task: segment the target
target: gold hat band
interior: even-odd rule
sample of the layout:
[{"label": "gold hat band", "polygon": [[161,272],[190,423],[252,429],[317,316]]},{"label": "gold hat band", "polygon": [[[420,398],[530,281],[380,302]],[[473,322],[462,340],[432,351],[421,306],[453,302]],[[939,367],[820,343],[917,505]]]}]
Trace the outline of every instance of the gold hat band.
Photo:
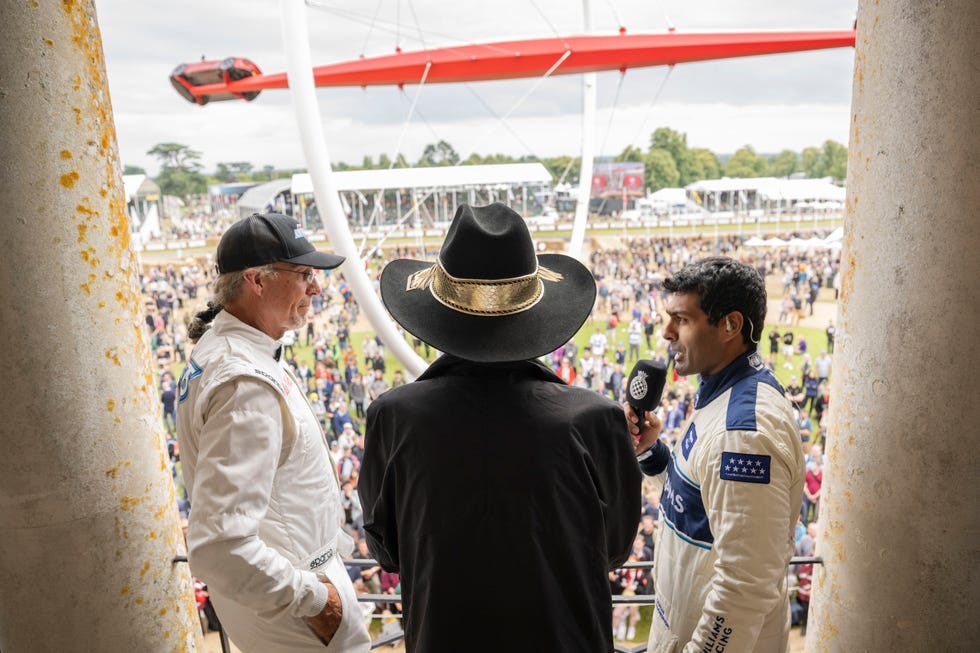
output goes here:
[{"label": "gold hat band", "polygon": [[514,314],[527,310],[539,302],[544,292],[542,280],[555,282],[561,280],[563,276],[539,265],[535,272],[518,277],[494,280],[457,278],[447,273],[438,259],[435,265],[412,274],[407,278],[406,291],[428,288],[437,301],[456,311],[474,315],[489,316],[501,316]]}]

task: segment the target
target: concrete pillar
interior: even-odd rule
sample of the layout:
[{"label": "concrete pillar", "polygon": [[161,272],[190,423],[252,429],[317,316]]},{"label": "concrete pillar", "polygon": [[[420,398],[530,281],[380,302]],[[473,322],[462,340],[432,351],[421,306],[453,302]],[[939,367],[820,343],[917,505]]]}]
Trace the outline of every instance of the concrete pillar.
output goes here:
[{"label": "concrete pillar", "polygon": [[980,315],[980,181],[980,87],[975,66],[980,59],[980,4],[973,0],[923,3],[912,0],[860,0],[849,153],[839,333],[832,377],[831,423],[817,546],[826,563],[816,569],[807,651],[964,651],[976,649],[976,607],[980,601],[978,454],[980,425],[979,349],[975,341]]},{"label": "concrete pillar", "polygon": [[56,2],[28,1],[0,3],[4,37],[0,41],[0,157],[3,178],[0,187],[0,365],[5,377],[0,441],[0,651],[190,652],[202,647],[188,566],[171,562],[184,549],[170,475],[165,464],[159,402],[144,333],[135,257],[129,246],[129,230],[100,36],[92,0]]}]

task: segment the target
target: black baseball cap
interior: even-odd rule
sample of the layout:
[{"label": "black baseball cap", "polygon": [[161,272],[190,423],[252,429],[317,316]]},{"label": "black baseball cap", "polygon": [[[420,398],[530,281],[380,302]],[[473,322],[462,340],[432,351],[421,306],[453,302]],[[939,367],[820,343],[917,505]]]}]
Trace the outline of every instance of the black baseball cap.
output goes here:
[{"label": "black baseball cap", "polygon": [[218,272],[223,274],[280,261],[320,269],[333,269],[342,264],[346,258],[341,256],[319,251],[307,240],[304,228],[292,217],[276,213],[256,213],[235,223],[224,232],[217,247],[216,258]]}]

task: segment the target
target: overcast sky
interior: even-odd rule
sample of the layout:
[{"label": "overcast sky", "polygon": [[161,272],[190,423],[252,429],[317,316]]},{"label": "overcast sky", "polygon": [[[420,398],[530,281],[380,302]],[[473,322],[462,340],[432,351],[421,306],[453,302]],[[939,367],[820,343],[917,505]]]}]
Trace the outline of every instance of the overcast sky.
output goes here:
[{"label": "overcast sky", "polygon": [[[275,0],[95,0],[102,37],[122,164],[137,165],[156,175],[158,163],[145,152],[160,142],[177,142],[199,151],[206,172],[212,172],[218,162],[248,161],[256,167],[305,168],[289,90],[266,90],[254,102],[232,101],[198,107],[178,96],[167,79],[176,64],[232,56],[248,57],[266,74],[286,71],[279,3]],[[651,131],[665,125],[687,134],[688,144],[726,154],[748,143],[763,154],[821,144],[829,138],[847,144],[854,48],[832,50],[775,55],[677,65],[669,75],[666,67],[629,70],[620,84],[619,72],[599,73],[596,125],[596,155],[615,155],[628,145],[647,147]],[[404,130],[401,152],[414,162],[427,144],[444,138],[463,156],[496,152],[544,157],[580,153],[582,89],[579,75],[545,79],[523,103],[518,101],[537,83],[535,79],[424,86],[415,113],[406,127],[406,116],[418,87],[321,88],[318,95],[330,159],[358,165],[364,156],[393,155]],[[307,0],[313,62],[317,65],[392,53],[397,45],[404,51],[453,45],[583,33],[583,3],[572,0],[467,0]],[[664,32],[671,23],[680,31],[803,29],[848,29],[856,16],[857,0],[660,0],[590,0],[593,33],[614,33],[622,23],[630,33]],[[514,110],[505,127],[496,117]]]}]

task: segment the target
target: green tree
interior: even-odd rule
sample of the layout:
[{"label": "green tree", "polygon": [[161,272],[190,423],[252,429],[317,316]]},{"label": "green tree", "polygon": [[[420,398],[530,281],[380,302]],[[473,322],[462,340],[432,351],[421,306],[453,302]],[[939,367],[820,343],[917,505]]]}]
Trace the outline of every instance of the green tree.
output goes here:
[{"label": "green tree", "polygon": [[846,178],[847,158],[847,147],[833,140],[826,140],[821,148],[809,147],[804,149],[801,156],[802,162],[801,167],[807,178],[815,178],[830,177],[839,182]]},{"label": "green tree", "polygon": [[155,181],[160,187],[162,194],[176,196],[185,198],[192,195],[207,193],[207,178],[197,170],[177,170],[169,168],[163,168]]},{"label": "green tree", "polygon": [[460,156],[450,144],[446,140],[441,140],[436,143],[431,143],[425,146],[422,156],[417,165],[421,167],[438,166],[447,166],[456,165],[460,160]]},{"label": "green tree", "polygon": [[219,162],[216,167],[216,170],[214,174],[215,179],[220,183],[229,183],[235,180],[235,175],[227,163]]},{"label": "green tree", "polygon": [[796,172],[799,164],[799,157],[796,152],[786,149],[769,159],[769,170],[771,175],[777,177],[787,177]]},{"label": "green tree", "polygon": [[201,154],[185,145],[174,143],[159,143],[152,148],[146,153],[157,158],[161,164],[161,170],[155,182],[160,186],[162,194],[183,197],[195,194],[201,194],[207,192],[207,179],[200,171],[201,165],[199,161]]},{"label": "green tree", "polygon": [[202,154],[194,150],[188,146],[176,143],[159,143],[146,152],[148,154],[155,157],[160,161],[161,169],[171,169],[176,171],[193,170],[199,170],[201,166],[199,160]]},{"label": "green tree", "polygon": [[675,130],[665,127],[659,127],[651,135],[650,146],[650,150],[660,149],[668,152],[673,159],[676,165],[683,159],[688,149],[686,139],[686,135]]},{"label": "green tree", "polygon": [[847,148],[840,143],[832,140],[828,140],[823,144],[822,153],[826,167],[826,174],[832,177],[835,181],[840,182],[846,179],[847,171]]},{"label": "green tree", "polygon": [[649,190],[654,192],[662,188],[676,187],[681,179],[675,161],[668,150],[656,148],[649,151],[644,157],[646,185]]},{"label": "green tree", "polygon": [[234,176],[235,180],[240,181],[247,181],[254,167],[252,163],[241,161],[229,163],[229,166]]},{"label": "green tree", "polygon": [[614,158],[614,161],[621,162],[640,162],[644,161],[644,154],[640,148],[632,146],[627,146],[621,153]]},{"label": "green tree", "polygon": [[689,158],[693,161],[693,165],[700,171],[701,176],[690,181],[697,181],[701,179],[717,179],[721,177],[722,170],[722,166],[717,156],[711,150],[704,148],[694,148],[689,151]]},{"label": "green tree", "polygon": [[141,167],[132,165],[125,165],[123,175],[131,175],[146,174],[145,169]]},{"label": "green tree", "polygon": [[757,154],[751,146],[745,145],[734,153],[727,163],[725,168],[725,172],[728,177],[745,178],[759,177],[766,176],[768,172],[768,163],[765,158]]},{"label": "green tree", "polygon": [[543,159],[542,163],[551,174],[556,183],[562,183],[577,184],[580,178],[581,168],[581,158],[562,155]]},{"label": "green tree", "polygon": [[826,176],[826,166],[820,149],[816,147],[806,147],[801,154],[801,166],[804,173],[807,178],[820,178]]}]

